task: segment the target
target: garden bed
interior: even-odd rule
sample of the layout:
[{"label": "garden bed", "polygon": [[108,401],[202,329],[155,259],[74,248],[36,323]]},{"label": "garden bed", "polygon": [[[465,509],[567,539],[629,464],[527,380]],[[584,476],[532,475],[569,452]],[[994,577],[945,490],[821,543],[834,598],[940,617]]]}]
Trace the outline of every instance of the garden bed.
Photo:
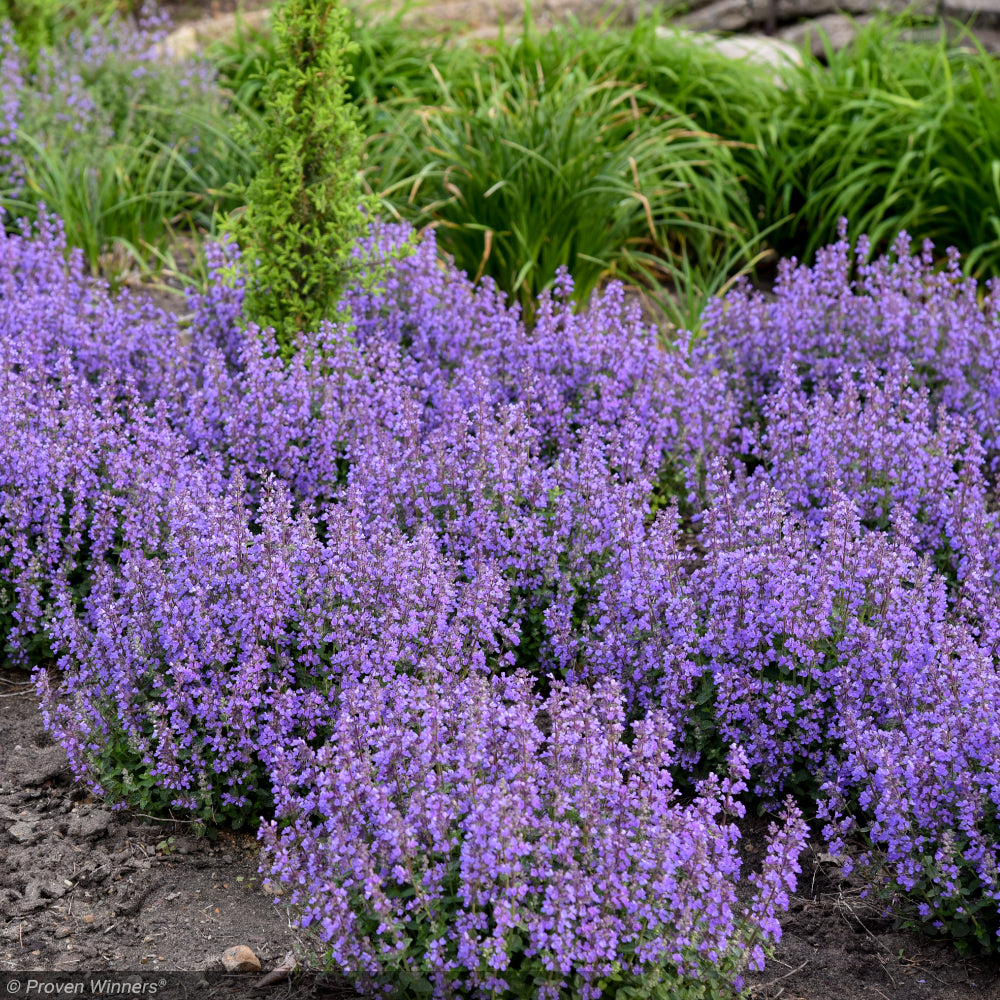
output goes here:
[{"label": "garden bed", "polygon": [[[346,983],[307,972],[254,991],[253,984],[282,963],[290,950],[302,949],[301,933],[291,929],[285,913],[262,884],[256,842],[251,835],[222,832],[216,841],[192,837],[189,826],[155,821],[127,812],[112,813],[71,778],[64,753],[44,731],[33,689],[22,672],[0,672],[2,724],[0,737],[0,896],[4,918],[0,931],[0,971],[74,972],[73,982],[90,972],[140,973],[145,981],[161,972],[207,973],[202,987],[194,974],[178,980],[176,996],[326,998],[341,1000],[357,995]],[[993,1000],[1000,995],[1000,974],[994,962],[962,958],[953,949],[895,929],[875,905],[860,898],[860,889],[842,880],[817,842],[803,858],[799,886],[782,921],[784,935],[766,972],[752,976],[750,998],[761,1000]],[[226,976],[221,961],[222,950],[235,945],[249,946],[262,962],[262,973]],[[750,868],[761,855],[763,830],[758,822],[745,823],[744,859]]]},{"label": "garden bed", "polygon": [[[65,37],[60,59],[1,38],[8,204],[27,219],[0,232],[0,626],[4,731],[0,739],[0,944],[14,973],[157,975],[154,992],[278,990],[345,995],[347,975],[360,991],[515,1000],[704,1000],[746,991],[763,1000],[990,998],[997,992],[1000,930],[1000,503],[1000,285],[978,283],[1000,255],[996,216],[965,202],[963,253],[920,248],[895,230],[948,187],[939,181],[894,199],[869,184],[860,222],[833,219],[853,187],[801,199],[771,171],[786,168],[769,143],[795,127],[733,144],[656,104],[639,74],[696,114],[752,121],[747,99],[814,112],[803,91],[769,81],[736,96],[730,67],[662,42],[650,21],[626,36],[535,34],[493,48],[488,94],[473,50],[439,45],[440,69],[399,21],[348,38],[347,15],[322,0],[289,0],[272,37],[214,51],[224,89],[204,64],[169,62],[145,26]],[[898,102],[928,61],[939,83],[992,114],[997,65],[941,47],[895,49],[899,25],[872,27],[842,62],[788,69],[829,98],[884,43],[905,71],[845,126],[861,138],[879,120],[906,136]],[[189,288],[184,306],[94,282],[94,271],[142,260],[141,246]],[[766,296],[737,279],[807,232],[812,211],[826,228],[808,232],[807,262],[783,261]],[[958,100],[930,129],[954,153],[985,121]],[[757,223],[799,205],[782,239]],[[672,320],[643,320],[638,284]],[[976,182],[965,159],[951,172],[951,195]],[[210,241],[227,206],[233,246]],[[897,195],[906,154],[886,153]],[[183,219],[205,244],[171,242]],[[933,112],[933,93],[922,90],[904,106]],[[847,150],[870,181],[871,149]],[[350,56],[358,92],[338,86]],[[43,205],[51,181],[66,219]],[[849,227],[874,225],[874,244]]]}]

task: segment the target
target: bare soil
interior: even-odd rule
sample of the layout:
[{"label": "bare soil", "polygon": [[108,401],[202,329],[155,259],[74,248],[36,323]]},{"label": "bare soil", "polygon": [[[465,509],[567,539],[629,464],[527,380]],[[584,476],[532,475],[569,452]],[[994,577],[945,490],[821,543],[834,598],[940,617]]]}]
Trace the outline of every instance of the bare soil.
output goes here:
[{"label": "bare soil", "polygon": [[[148,978],[167,971],[203,974],[185,977],[179,986],[222,995],[264,995],[250,988],[291,951],[305,952],[282,906],[275,905],[275,889],[260,876],[256,838],[247,833],[221,832],[215,841],[193,837],[189,826],[110,810],[72,779],[64,752],[44,730],[32,683],[24,672],[0,672],[0,972],[134,972]],[[249,947],[262,963],[262,973],[225,976],[221,952],[237,944]],[[352,996],[341,982],[325,982],[314,977],[296,982],[296,996]],[[272,987],[288,997],[290,985]]]}]

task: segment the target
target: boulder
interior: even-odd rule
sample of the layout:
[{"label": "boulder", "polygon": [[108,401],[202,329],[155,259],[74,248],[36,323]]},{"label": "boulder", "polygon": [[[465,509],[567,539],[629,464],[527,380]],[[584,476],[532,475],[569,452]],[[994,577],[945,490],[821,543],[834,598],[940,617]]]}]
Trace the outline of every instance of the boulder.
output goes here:
[{"label": "boulder", "polygon": [[[734,35],[727,37],[721,37],[713,33],[688,31],[669,27],[657,27],[657,37],[668,38],[672,37],[710,47],[724,57],[735,60],[743,60],[760,65],[773,67],[778,70],[789,65],[802,65],[802,54],[796,46],[784,40],[757,34]],[[780,71],[775,78],[780,83]]]},{"label": "boulder", "polygon": [[[900,11],[907,9],[932,16],[938,14],[938,0],[917,0],[909,5],[901,0],[773,0],[773,12],[776,23],[782,25],[837,14],[869,15],[878,11]],[[700,30],[729,31],[748,31],[761,28],[767,23],[772,11],[772,0],[709,0],[701,5],[701,0],[694,0],[690,10],[681,20],[685,26]],[[956,2],[1000,4],[1000,0],[958,0]]]},{"label": "boulder", "polygon": [[847,47],[853,40],[859,27],[869,22],[873,15],[864,15],[854,18],[842,13],[830,13],[813,19],[800,22],[784,28],[778,32],[778,37],[787,42],[798,47],[804,46],[807,40],[812,56],[821,57],[825,51],[824,36],[834,51]]}]

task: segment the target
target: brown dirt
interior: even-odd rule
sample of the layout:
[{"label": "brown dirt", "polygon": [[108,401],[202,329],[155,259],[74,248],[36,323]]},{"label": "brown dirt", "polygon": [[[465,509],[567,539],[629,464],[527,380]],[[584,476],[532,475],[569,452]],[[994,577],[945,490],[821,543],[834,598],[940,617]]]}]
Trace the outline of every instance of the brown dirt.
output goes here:
[{"label": "brown dirt", "polygon": [[[283,908],[274,904],[274,892],[264,889],[254,836],[224,831],[215,842],[193,837],[187,824],[155,822],[139,815],[109,811],[83,787],[73,781],[63,750],[45,733],[32,686],[25,673],[0,671],[0,950],[0,972],[65,972],[73,982],[85,973],[112,971],[136,973],[154,983],[165,970],[199,974],[179,981],[177,987],[228,996],[251,995],[250,987],[262,975],[225,976],[220,954],[229,946],[246,945],[259,957],[264,974],[280,964],[289,951],[305,951]],[[341,984],[324,983],[314,978],[296,983],[295,996],[351,996]],[[287,982],[270,990],[273,995],[290,996]]]},{"label": "brown dirt", "polygon": [[[160,988],[158,996],[293,997],[347,997],[354,993],[340,980],[303,974],[262,990],[252,989],[262,974],[224,975],[220,955],[229,946],[246,945],[258,955],[265,973],[279,965],[290,950],[305,955],[304,941],[261,882],[256,841],[248,834],[222,832],[215,842],[191,836],[189,827],[111,811],[71,778],[63,751],[45,734],[32,687],[24,673],[0,671],[0,948],[0,980],[12,981],[6,973],[59,972],[70,985],[102,971],[135,974],[145,982],[166,982],[173,993]],[[816,845],[804,857],[799,889],[783,922],[784,937],[765,973],[750,979],[751,1000],[1000,1000],[1000,973],[996,962],[964,960],[952,949],[897,930],[850,884],[842,884]],[[746,858],[749,865],[763,857],[764,821],[751,821],[745,831]]]},{"label": "brown dirt", "polygon": [[749,977],[751,1000],[998,1000],[1000,996],[1000,966],[995,958],[965,959],[950,945],[932,941],[916,933],[899,930],[877,902],[862,898],[862,885],[854,880],[845,882],[820,843],[814,842],[800,860],[802,871],[787,914],[781,920],[783,936],[774,956],[763,973]]}]

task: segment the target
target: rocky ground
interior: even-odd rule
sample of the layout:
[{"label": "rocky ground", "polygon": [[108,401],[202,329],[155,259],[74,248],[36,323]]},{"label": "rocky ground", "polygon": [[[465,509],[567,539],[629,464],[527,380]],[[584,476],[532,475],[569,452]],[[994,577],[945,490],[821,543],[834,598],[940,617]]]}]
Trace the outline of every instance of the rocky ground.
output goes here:
[{"label": "rocky ground", "polygon": [[[73,983],[83,974],[114,971],[135,973],[155,984],[164,972],[185,972],[176,985],[202,992],[246,993],[269,972],[288,966],[287,955],[306,953],[283,908],[274,904],[275,890],[260,874],[254,836],[223,831],[215,841],[194,838],[185,824],[166,824],[138,815],[112,812],[71,778],[65,755],[44,731],[31,684],[24,673],[0,673],[0,973],[61,972]],[[352,996],[341,984],[295,978],[297,995]],[[274,976],[281,985],[281,996],[289,995],[289,976]]]},{"label": "rocky ground", "polygon": [[[910,30],[912,40],[936,41],[942,31],[969,49],[973,47],[972,36],[989,52],[1000,55],[1000,0],[679,0],[532,0],[532,21],[541,29],[566,20],[599,21],[612,16],[627,25],[647,11],[674,12],[673,27],[694,32],[732,58],[743,58],[770,63],[787,58],[797,61],[797,47],[807,44],[814,55],[824,59],[827,44],[835,50],[848,46],[859,28],[879,12],[908,10],[923,19],[923,26]],[[370,19],[403,11],[403,22],[433,28],[447,27],[457,37],[473,39],[495,37],[501,23],[514,32],[523,21],[526,0],[348,0],[348,4]],[[216,40],[234,35],[238,22],[253,30],[266,27],[273,0],[160,0],[177,25],[169,48],[178,55],[187,55]]]}]

